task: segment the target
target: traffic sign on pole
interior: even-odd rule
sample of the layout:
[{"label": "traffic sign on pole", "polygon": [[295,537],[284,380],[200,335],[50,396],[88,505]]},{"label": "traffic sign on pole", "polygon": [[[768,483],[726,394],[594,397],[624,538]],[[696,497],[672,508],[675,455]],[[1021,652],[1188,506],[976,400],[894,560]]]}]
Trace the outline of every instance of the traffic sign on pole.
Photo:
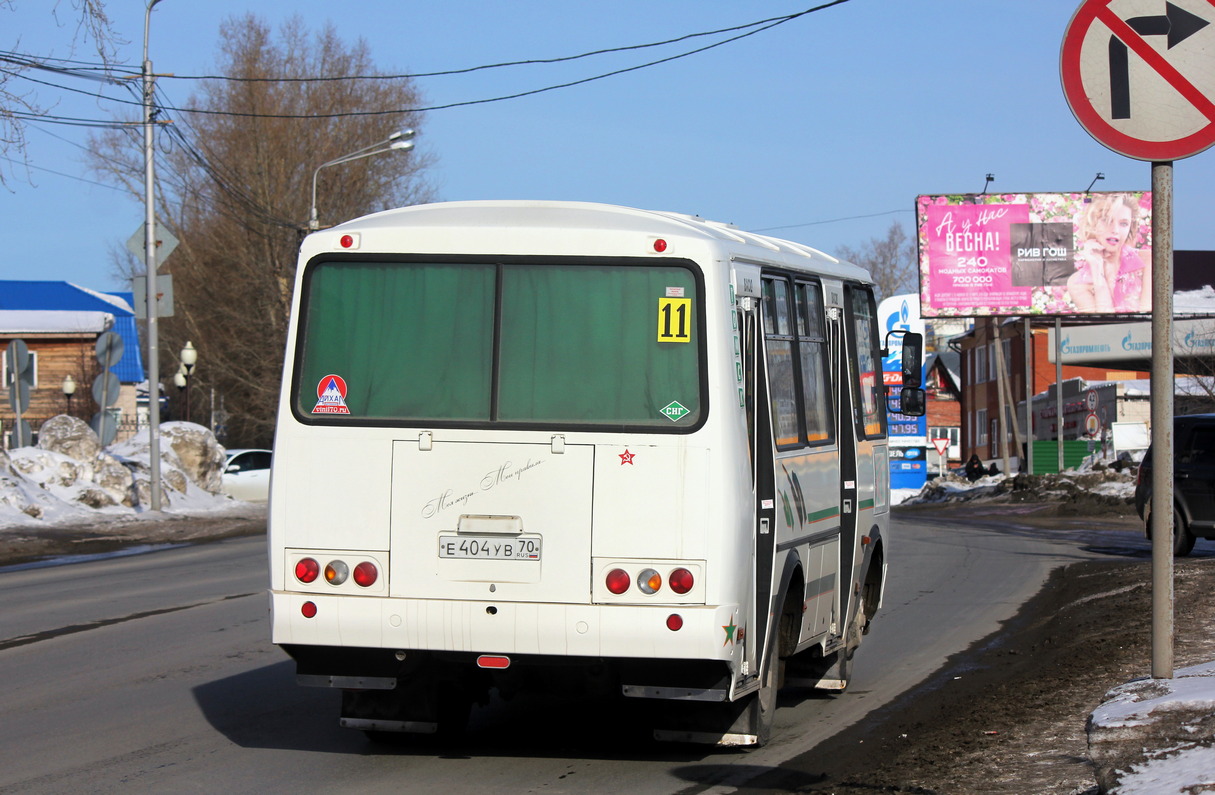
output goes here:
[{"label": "traffic sign on pole", "polygon": [[1061,52],[1060,69],[1065,98],[1079,123],[1098,141],[1119,154],[1146,161],[1169,161],[1189,157],[1215,144],[1215,25],[1215,7],[1207,2],[1188,3],[1189,8],[1164,0],[1084,0],[1065,31]]}]

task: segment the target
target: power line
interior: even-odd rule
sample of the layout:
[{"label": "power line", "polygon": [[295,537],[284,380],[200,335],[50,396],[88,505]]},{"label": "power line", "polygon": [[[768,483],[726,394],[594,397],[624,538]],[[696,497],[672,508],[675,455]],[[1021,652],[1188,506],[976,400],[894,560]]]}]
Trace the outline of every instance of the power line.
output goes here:
[{"label": "power line", "polygon": [[102,94],[70,87],[34,78],[16,71],[5,69],[0,69],[0,74],[6,74],[10,76],[40,85],[58,89],[99,99],[129,105],[142,106],[142,102],[106,96]]},{"label": "power line", "polygon": [[[112,71],[129,69],[126,67],[91,66],[83,68],[69,68],[51,65],[52,60],[67,64],[71,62],[48,57],[38,57],[10,51],[0,51],[0,62],[7,62],[22,68],[37,69],[80,78],[93,81],[115,84],[125,82],[108,75]],[[136,71],[128,71],[127,78],[140,76],[141,72]],[[92,73],[94,72],[105,72],[105,76]]]},{"label": "power line", "polygon": [[60,116],[13,110],[8,112],[12,118],[29,123],[46,123],[66,126],[89,127],[106,129],[131,127],[135,122],[124,122],[109,120],[88,119],[75,117]]},{"label": "power line", "polygon": [[665,46],[697,38],[719,35],[764,26],[763,30],[850,0],[833,0],[827,3],[791,14],[710,31],[698,32],[656,42],[600,49],[573,55],[542,59],[528,59],[496,63],[456,69],[427,72],[381,75],[360,75],[346,76],[261,78],[220,75],[165,75],[169,79],[192,80],[219,80],[237,82],[323,82],[335,81],[411,79],[461,75],[487,70],[528,65],[547,65],[574,61],[596,56]]},{"label": "power line", "polygon": [[893,210],[876,213],[844,217],[794,224],[753,229],[747,230],[754,232],[764,232],[781,230],[828,224],[852,220],[856,220],[872,218],[913,211],[905,208],[900,210]]},{"label": "power line", "polygon": [[788,17],[780,17],[775,21],[744,33],[679,54],[581,79],[512,94],[477,100],[470,100],[423,107],[374,111],[357,111],[326,114],[270,114],[248,113],[170,106],[165,109],[179,112],[249,118],[302,119],[319,119],[382,116],[407,113],[418,113],[479,105],[521,98],[580,85],[674,61],[704,52],[755,35],[802,16],[850,1],[846,0],[834,0]]},{"label": "power line", "polygon": [[[690,34],[665,41],[608,49],[551,59],[538,59],[480,66],[444,72],[422,73],[415,75],[394,75],[316,78],[229,78],[221,76],[198,76],[184,79],[227,79],[251,82],[296,82],[363,79],[395,79],[468,73],[486,69],[529,64],[545,64],[576,60],[594,55],[655,47],[701,37],[743,30],[747,32],[701,47],[671,56],[585,78],[501,96],[422,107],[374,111],[356,111],[328,114],[268,114],[214,110],[163,105],[163,109],[178,112],[246,118],[313,119],[383,116],[452,109],[517,99],[581,85],[667,63],[701,53],[766,31],[812,13],[845,3],[851,0],[833,0],[796,13],[714,31]],[[22,65],[70,74],[75,72],[54,68],[29,59],[19,61]],[[141,104],[107,97],[111,101],[127,104]],[[109,78],[108,82],[125,83]],[[9,61],[16,62],[12,56],[17,54],[10,54]],[[165,75],[159,77],[170,78],[175,76]],[[89,74],[89,79],[99,79]]]},{"label": "power line", "polygon": [[49,173],[66,178],[124,193],[127,191],[120,188],[100,182],[84,178],[24,162],[2,155],[0,155],[0,159],[4,160],[15,165]]}]

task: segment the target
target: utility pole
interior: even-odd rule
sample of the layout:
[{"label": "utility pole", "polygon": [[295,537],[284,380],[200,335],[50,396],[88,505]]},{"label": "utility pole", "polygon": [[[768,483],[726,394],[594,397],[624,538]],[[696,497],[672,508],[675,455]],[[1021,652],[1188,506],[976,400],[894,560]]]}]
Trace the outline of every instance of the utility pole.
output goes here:
[{"label": "utility pole", "polygon": [[158,512],[161,508],[161,494],[159,424],[160,420],[158,346],[158,317],[154,190],[154,151],[153,138],[154,116],[153,104],[154,79],[148,51],[150,18],[153,7],[161,0],[150,0],[146,9],[143,51],[144,148],[145,170],[145,256],[146,278],[149,411],[150,509]]}]

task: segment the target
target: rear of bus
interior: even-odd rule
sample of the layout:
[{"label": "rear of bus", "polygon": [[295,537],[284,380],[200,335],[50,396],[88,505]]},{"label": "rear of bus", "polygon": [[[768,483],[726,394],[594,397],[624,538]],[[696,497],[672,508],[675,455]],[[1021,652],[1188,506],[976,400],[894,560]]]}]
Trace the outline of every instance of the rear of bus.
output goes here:
[{"label": "rear of bus", "polygon": [[736,352],[705,339],[731,340],[729,282],[712,263],[712,245],[674,222],[636,211],[470,203],[426,206],[382,213],[308,236],[301,251],[275,447],[270,544],[273,641],[295,658],[300,683],[343,689],[343,725],[370,731],[433,731],[496,687],[504,690],[549,685],[568,677],[658,698],[676,688],[728,698],[738,670],[744,669],[752,511],[746,441],[734,377]]}]

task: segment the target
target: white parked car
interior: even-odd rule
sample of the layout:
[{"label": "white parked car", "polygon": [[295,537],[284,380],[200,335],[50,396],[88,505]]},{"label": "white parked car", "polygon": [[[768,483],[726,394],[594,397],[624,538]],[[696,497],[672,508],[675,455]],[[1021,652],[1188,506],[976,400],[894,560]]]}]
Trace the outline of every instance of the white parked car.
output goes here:
[{"label": "white parked car", "polygon": [[222,477],[223,488],[224,492],[236,499],[249,502],[267,502],[269,489],[272,451],[261,449],[229,449]]}]

